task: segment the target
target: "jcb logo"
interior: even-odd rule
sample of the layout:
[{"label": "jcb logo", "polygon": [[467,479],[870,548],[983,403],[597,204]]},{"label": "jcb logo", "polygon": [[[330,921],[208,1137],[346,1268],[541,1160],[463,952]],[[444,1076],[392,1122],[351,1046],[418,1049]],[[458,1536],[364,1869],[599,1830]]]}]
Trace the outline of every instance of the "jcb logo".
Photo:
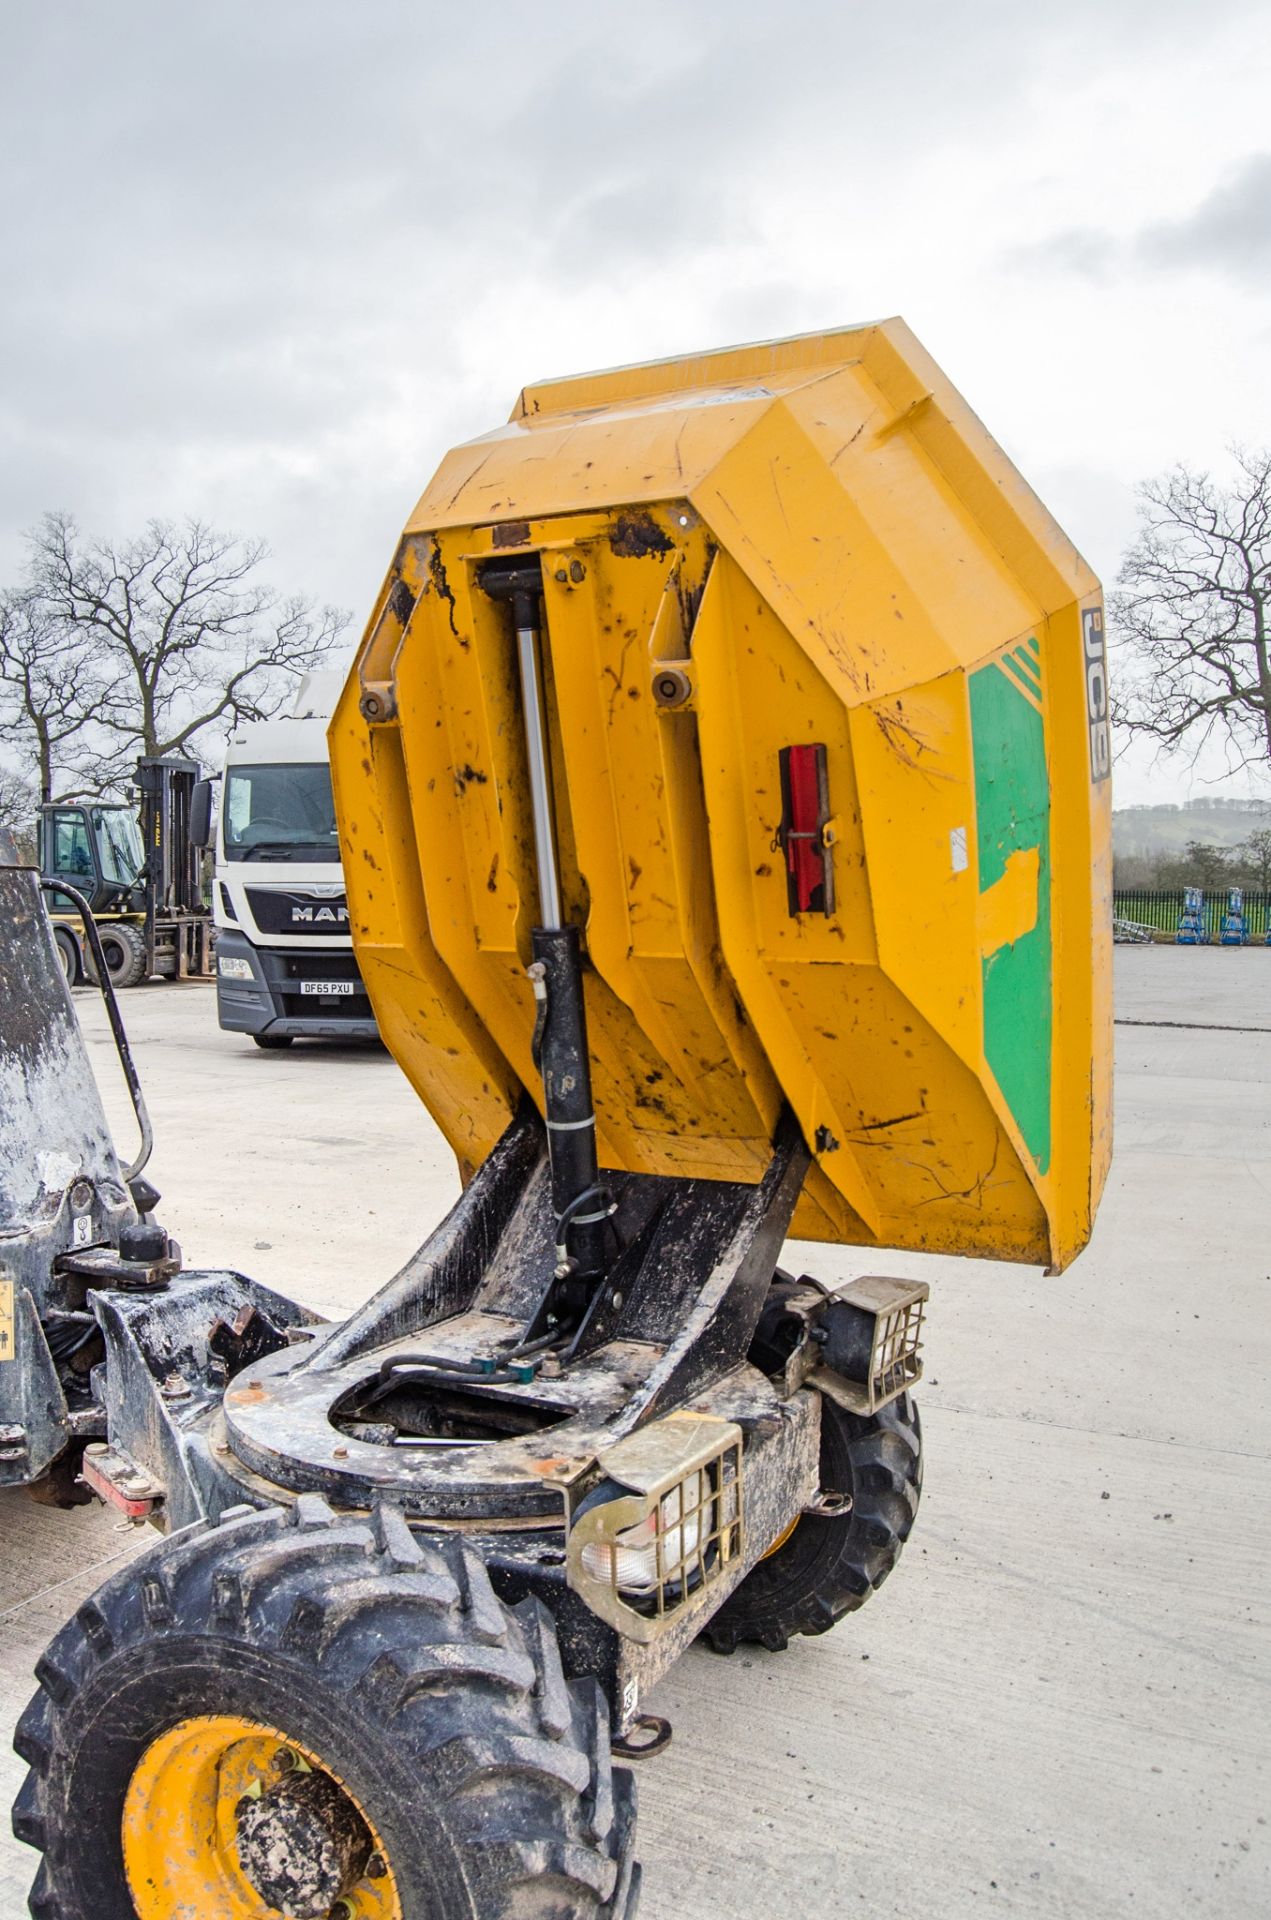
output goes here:
[{"label": "jcb logo", "polygon": [[1111,764],[1108,683],[1103,614],[1101,607],[1083,609],[1082,625],[1092,781],[1099,782],[1110,776]]},{"label": "jcb logo", "polygon": [[291,923],[346,925],[349,917],[347,907],[343,906],[332,907],[323,905],[318,907],[306,906],[294,906],[291,911]]}]

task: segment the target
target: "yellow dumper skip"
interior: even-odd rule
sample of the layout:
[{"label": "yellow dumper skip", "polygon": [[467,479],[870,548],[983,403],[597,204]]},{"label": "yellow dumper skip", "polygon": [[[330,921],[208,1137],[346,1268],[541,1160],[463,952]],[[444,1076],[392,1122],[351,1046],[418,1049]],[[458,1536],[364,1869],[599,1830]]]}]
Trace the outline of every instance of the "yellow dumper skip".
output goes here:
[{"label": "yellow dumper skip", "polygon": [[409,521],[330,733],[353,937],[383,1036],[468,1172],[483,1160],[523,1097],[541,1101],[528,964],[538,901],[514,642],[506,611],[479,589],[479,568],[493,558],[539,559],[543,583],[543,665],[565,918],[585,927],[587,1013],[602,1166],[644,1173],[758,1181],[782,1104],[790,1105],[815,1156],[794,1227],[807,1238],[1065,1265],[1086,1242],[1110,1157],[1110,801],[1102,604],[1097,580],[903,322],[891,321],[526,388],[507,427],[449,453]]}]

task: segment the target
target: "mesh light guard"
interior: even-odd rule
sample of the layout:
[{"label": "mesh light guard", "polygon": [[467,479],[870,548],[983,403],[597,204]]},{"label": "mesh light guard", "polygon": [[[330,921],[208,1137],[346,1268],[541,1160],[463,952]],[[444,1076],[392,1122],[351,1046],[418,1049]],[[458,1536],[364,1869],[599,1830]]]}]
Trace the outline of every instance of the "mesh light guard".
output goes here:
[{"label": "mesh light guard", "polygon": [[[630,1639],[647,1644],[687,1610],[701,1605],[715,1582],[744,1549],[742,1431],[734,1423],[708,1416],[677,1414],[658,1420],[600,1456],[601,1475],[629,1491],[581,1512],[570,1530],[566,1555],[569,1582],[595,1614]],[[658,1512],[669,1497],[673,1508],[655,1535],[656,1571],[651,1591],[632,1601],[617,1586],[617,1538]],[[583,1564],[589,1547],[609,1548],[609,1576],[600,1578]],[[671,1558],[665,1549],[668,1535],[678,1538],[679,1552]],[[685,1486],[695,1481],[698,1498],[685,1497]]]}]

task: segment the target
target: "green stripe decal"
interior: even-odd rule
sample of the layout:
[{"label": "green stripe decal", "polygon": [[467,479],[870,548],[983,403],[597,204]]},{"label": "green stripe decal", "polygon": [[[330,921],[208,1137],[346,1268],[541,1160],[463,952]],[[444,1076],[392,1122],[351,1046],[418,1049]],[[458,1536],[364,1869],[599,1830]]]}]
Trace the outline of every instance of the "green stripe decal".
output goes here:
[{"label": "green stripe decal", "polygon": [[997,662],[1002,671],[1007,674],[1014,684],[1018,685],[1036,701],[1041,701],[1041,687],[1033,681],[1031,677],[1021,670],[1012,658],[1004,657]]},{"label": "green stripe decal", "polygon": [[985,1056],[1040,1173],[1048,1171],[1051,1149],[1051,1073],[1053,1034],[1049,819],[1049,787],[1042,716],[1009,675],[992,664],[969,675],[980,893],[985,893],[1003,877],[1011,854],[1036,849],[1039,861],[1037,915],[1033,928],[982,959]]},{"label": "green stripe decal", "polygon": [[1035,682],[1036,690],[1040,693],[1041,683],[1041,673],[1040,660],[1022,647],[1017,647],[1011,657],[1011,664],[1016,664],[1028,681]]}]

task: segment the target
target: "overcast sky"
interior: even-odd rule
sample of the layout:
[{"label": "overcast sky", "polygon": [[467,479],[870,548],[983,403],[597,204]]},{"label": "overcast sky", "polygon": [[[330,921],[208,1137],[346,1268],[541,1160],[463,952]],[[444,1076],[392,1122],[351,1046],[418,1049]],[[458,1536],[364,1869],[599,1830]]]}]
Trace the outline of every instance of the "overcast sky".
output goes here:
[{"label": "overcast sky", "polygon": [[[90,532],[126,533],[153,515],[197,514],[268,539],[274,579],[366,615],[408,511],[446,446],[499,423],[526,379],[901,312],[1110,585],[1134,522],[1132,484],[1177,459],[1220,467],[1226,443],[1271,441],[1271,44],[1266,0],[739,0],[724,3],[334,0],[113,0],[4,0],[0,344],[0,578],[14,577],[21,533],[46,507],[68,508]],[[1122,765],[1117,802],[1186,795],[1190,775]]]}]

